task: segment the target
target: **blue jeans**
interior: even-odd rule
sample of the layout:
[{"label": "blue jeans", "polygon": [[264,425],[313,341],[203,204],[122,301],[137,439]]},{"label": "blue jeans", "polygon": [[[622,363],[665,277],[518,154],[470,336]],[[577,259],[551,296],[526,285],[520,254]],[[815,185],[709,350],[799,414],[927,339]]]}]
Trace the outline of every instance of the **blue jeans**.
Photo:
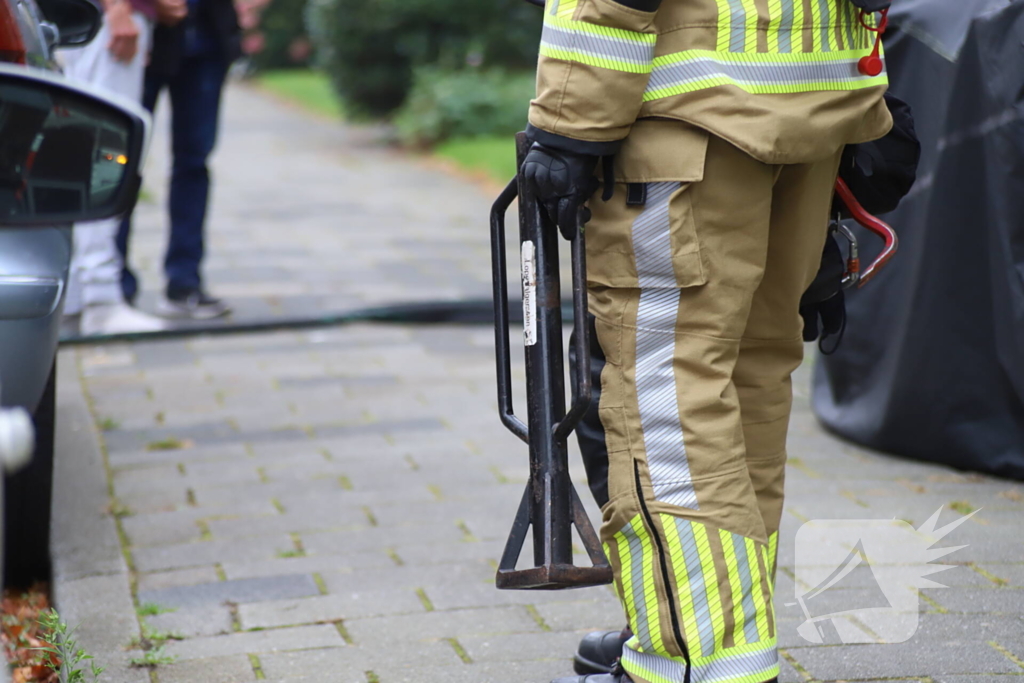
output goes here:
[{"label": "blue jeans", "polygon": [[[210,187],[207,159],[215,146],[221,95],[228,65],[217,52],[209,52],[186,58],[175,76],[169,77],[146,73],[142,103],[149,111],[154,111],[160,92],[166,87],[170,93],[172,113],[172,151],[173,159],[168,206],[170,222],[170,235],[164,263],[168,294],[185,293],[201,287],[200,265],[204,252],[204,227]],[[137,279],[127,266],[127,259],[131,219],[130,214],[122,221],[116,242],[125,262],[121,281],[126,300],[133,301],[138,289]]]}]

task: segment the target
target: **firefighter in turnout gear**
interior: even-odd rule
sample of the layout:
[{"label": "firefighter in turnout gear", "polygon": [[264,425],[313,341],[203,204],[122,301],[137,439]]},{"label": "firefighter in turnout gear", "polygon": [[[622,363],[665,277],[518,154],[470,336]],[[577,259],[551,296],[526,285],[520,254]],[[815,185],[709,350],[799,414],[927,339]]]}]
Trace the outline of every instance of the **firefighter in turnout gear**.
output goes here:
[{"label": "firefighter in turnout gear", "polygon": [[[772,604],[791,398],[790,376],[803,359],[801,296],[815,277],[825,243],[833,191],[843,146],[881,138],[893,124],[884,100],[886,72],[863,65],[876,52],[880,16],[861,9],[865,0],[547,0],[539,62],[537,95],[530,108],[528,133],[534,143],[520,171],[562,233],[572,232],[577,211],[585,204],[591,216],[586,226],[589,299],[596,335],[592,362],[600,398],[579,435],[593,490],[604,511],[601,535],[630,628],[613,672],[561,679],[556,683],[764,683],[778,676],[777,636]],[[623,643],[616,635],[600,634],[587,643],[596,658]]]}]

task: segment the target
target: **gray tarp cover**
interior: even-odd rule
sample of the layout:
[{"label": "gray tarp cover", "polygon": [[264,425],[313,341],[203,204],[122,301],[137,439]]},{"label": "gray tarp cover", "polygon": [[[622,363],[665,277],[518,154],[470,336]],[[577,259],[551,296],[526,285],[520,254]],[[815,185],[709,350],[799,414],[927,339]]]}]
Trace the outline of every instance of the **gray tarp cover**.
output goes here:
[{"label": "gray tarp cover", "polygon": [[[856,442],[900,455],[1024,479],[1024,0],[895,0],[891,13],[893,32],[885,41],[893,93],[912,105],[923,150],[918,182],[899,209],[885,217],[900,233],[900,252],[875,281],[848,297],[848,323],[844,341],[836,355],[821,359],[815,370],[813,407],[823,424]],[[874,245],[873,239],[862,234],[861,245]],[[865,262],[874,255],[869,248],[860,255]]]}]

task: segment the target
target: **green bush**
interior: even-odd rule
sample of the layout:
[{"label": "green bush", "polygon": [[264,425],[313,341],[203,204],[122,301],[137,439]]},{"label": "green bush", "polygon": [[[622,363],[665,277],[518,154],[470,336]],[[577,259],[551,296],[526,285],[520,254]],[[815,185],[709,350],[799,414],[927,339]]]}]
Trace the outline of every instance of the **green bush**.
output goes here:
[{"label": "green bush", "polygon": [[525,127],[529,100],[534,94],[534,73],[509,73],[501,69],[466,68],[458,71],[452,71],[438,67],[423,67],[415,72],[413,89],[395,119],[400,138],[407,144],[432,145],[450,138],[513,134]]},{"label": "green bush", "polygon": [[312,48],[306,32],[304,17],[306,10],[307,0],[272,0],[262,11],[259,30],[263,37],[263,48],[251,56],[250,61],[254,68],[261,71],[276,69],[307,66],[310,62]]},{"label": "green bush", "polygon": [[349,112],[357,116],[383,117],[400,108],[414,84],[414,71],[427,65],[456,70],[468,65],[486,67],[531,68],[535,64],[543,12],[521,0],[340,0],[309,0],[307,24],[321,64],[330,75]]}]

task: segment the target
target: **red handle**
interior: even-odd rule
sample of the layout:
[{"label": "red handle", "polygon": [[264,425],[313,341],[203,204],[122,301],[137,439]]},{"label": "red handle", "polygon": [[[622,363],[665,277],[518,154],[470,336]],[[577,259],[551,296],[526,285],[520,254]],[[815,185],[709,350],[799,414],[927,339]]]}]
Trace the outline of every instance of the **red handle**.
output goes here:
[{"label": "red handle", "polygon": [[886,223],[866,211],[857,200],[848,186],[842,178],[837,178],[835,190],[853,217],[858,223],[884,240],[885,247],[875,260],[862,272],[857,287],[863,287],[883,267],[887,264],[895,254],[898,248],[898,238],[894,229]]}]

